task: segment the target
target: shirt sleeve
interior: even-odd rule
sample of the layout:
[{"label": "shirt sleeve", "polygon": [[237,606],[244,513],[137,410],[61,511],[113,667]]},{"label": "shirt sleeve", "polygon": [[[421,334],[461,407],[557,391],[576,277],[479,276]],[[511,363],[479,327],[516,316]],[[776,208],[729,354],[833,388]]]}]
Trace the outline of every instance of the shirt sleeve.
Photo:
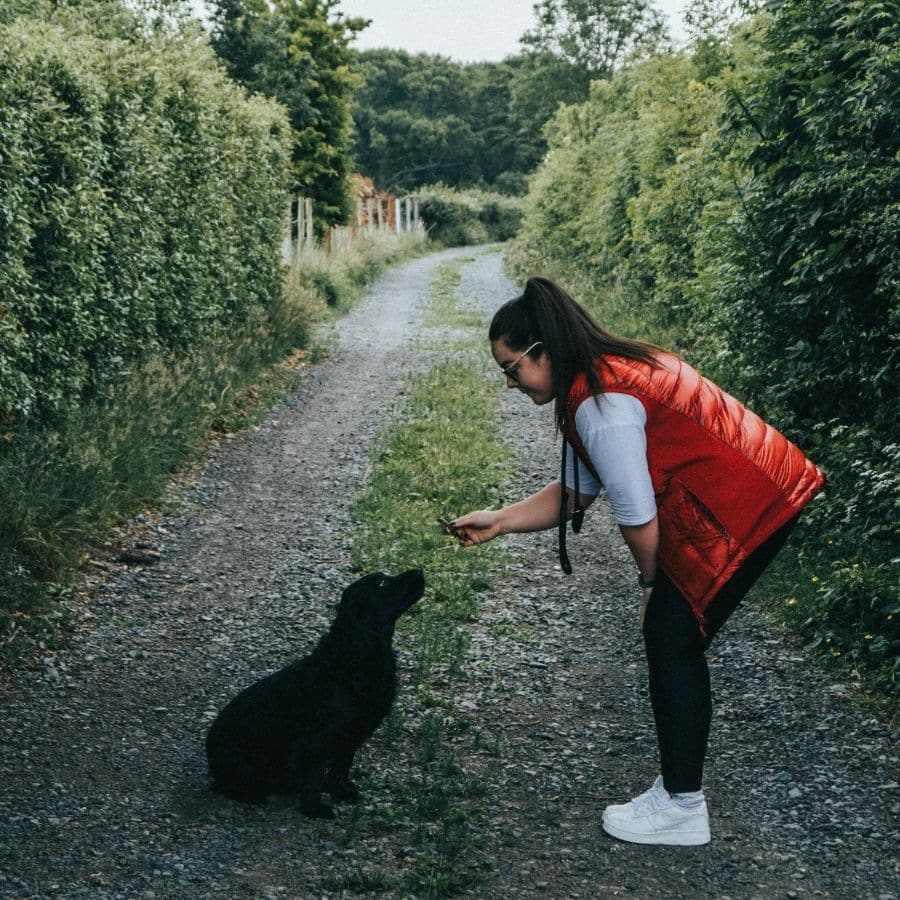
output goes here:
[{"label": "shirt sleeve", "polygon": [[635,526],[646,524],[656,516],[656,503],[647,461],[646,412],[641,401],[631,395],[616,393],[605,393],[596,398],[587,398],[578,408],[575,418],[575,426],[592,464],[599,476],[608,498],[615,521],[620,525]]}]

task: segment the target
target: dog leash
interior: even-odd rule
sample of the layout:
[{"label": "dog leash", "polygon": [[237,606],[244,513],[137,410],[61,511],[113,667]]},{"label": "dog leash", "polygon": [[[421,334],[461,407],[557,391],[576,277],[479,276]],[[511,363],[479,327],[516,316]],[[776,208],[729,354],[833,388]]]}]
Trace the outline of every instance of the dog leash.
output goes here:
[{"label": "dog leash", "polygon": [[[566,549],[566,525],[568,509],[568,495],[566,489],[566,465],[568,441],[563,433],[561,467],[561,493],[559,519],[558,527],[559,531],[559,558],[561,567],[565,574],[572,574],[572,567]],[[571,518],[573,533],[579,533],[582,526],[585,509],[579,502],[580,493],[579,486],[579,468],[577,457],[574,461],[574,506]]]}]

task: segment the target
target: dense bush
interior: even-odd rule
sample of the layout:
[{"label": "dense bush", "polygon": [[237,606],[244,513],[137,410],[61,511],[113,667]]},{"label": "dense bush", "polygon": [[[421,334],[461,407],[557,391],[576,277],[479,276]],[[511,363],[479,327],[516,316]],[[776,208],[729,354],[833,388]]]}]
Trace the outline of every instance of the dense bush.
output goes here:
[{"label": "dense bush", "polygon": [[0,633],[1,656],[13,658],[39,641],[57,642],[64,609],[57,601],[72,594],[66,579],[90,537],[157,497],[166,478],[187,458],[261,369],[301,342],[309,324],[299,291],[284,286],[279,254],[290,155],[288,123],[277,105],[244,95],[217,66],[201,32],[177,14],[177,4],[160,1],[167,17],[146,16],[118,0],[19,0],[0,5]]},{"label": "dense bush", "polygon": [[64,26],[20,18],[0,27],[0,218],[0,419],[8,429],[50,421],[70,403],[98,398],[135,365],[161,353],[183,354],[277,302],[281,287],[278,253],[290,149],[288,123],[278,106],[258,98],[248,98],[219,71],[200,36],[150,28],[102,38]]},{"label": "dense bush", "polygon": [[511,257],[520,273],[543,271],[560,278],[590,304],[596,302],[606,318],[614,314],[618,329],[689,349],[689,327],[695,313],[694,286],[694,246],[703,211],[720,185],[711,175],[717,164],[708,152],[705,139],[722,104],[710,86],[697,80],[696,68],[690,58],[666,56],[620,71],[612,80],[593,83],[589,102],[562,110],[547,129],[550,150],[545,163],[532,179],[521,236]]},{"label": "dense bush", "polygon": [[508,240],[517,233],[522,220],[521,200],[511,196],[472,188],[463,192],[438,183],[420,188],[416,192],[420,205],[420,213],[431,239],[446,246],[456,246]]},{"label": "dense bush", "polygon": [[[760,36],[766,64],[753,73],[743,94],[731,93],[723,136],[749,148],[741,161],[744,174],[727,229],[717,223],[715,242],[702,252],[707,261],[703,283],[710,299],[715,331],[724,337],[736,386],[776,415],[827,468],[831,483],[809,518],[806,558],[815,576],[815,594],[805,591],[802,611],[817,639],[864,661],[894,659],[900,672],[900,602],[898,598],[900,530],[900,431],[896,414],[900,381],[900,264],[896,250],[900,223],[900,138],[895,115],[900,102],[900,21],[897,4],[854,0],[779,0],[767,4],[772,14],[763,21]],[[858,645],[848,645],[842,636],[849,631],[862,637]]]},{"label": "dense bush", "polygon": [[738,206],[729,215],[729,229],[719,229],[707,259],[705,284],[722,314],[717,322],[739,359],[744,383],[794,421],[865,423],[896,439],[900,434],[895,412],[897,401],[896,352],[900,262],[896,254],[900,219],[900,134],[895,117],[900,98],[900,22],[897,5],[853,0],[770,2],[774,14],[765,21],[759,37],[767,60],[747,83],[742,95],[730,94],[723,138],[734,138],[746,146]]},{"label": "dense bush", "polygon": [[881,671],[900,658],[897,558],[900,491],[897,423],[899,280],[895,238],[900,224],[900,139],[894,120],[900,94],[900,21],[887,4],[857,0],[773,0],[766,11],[704,57],[663,57],[622,70],[608,83],[594,84],[588,103],[562,110],[548,127],[549,152],[526,197],[524,225],[509,259],[517,277],[540,271],[564,282],[612,328],[675,347],[796,440],[828,472],[827,489],[808,511],[792,555],[782,560],[783,611],[832,654]]}]

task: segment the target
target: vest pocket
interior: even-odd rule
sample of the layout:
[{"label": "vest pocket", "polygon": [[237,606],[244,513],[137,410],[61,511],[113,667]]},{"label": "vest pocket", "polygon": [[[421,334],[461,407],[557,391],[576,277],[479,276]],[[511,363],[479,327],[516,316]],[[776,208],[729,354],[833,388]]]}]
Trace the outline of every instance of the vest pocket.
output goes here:
[{"label": "vest pocket", "polygon": [[726,569],[738,547],[722,523],[696,495],[676,477],[670,477],[657,499],[660,533],[660,560],[664,568],[674,568],[699,596],[705,594],[712,582]]}]

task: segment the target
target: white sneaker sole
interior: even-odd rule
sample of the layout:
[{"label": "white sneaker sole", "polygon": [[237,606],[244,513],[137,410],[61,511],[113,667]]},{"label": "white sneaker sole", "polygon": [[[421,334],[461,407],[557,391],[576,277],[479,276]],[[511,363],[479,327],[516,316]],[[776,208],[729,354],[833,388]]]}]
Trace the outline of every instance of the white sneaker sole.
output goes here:
[{"label": "white sneaker sole", "polygon": [[688,846],[695,846],[704,845],[710,842],[711,836],[709,828],[701,828],[693,830],[673,829],[658,831],[650,833],[635,832],[621,827],[604,819],[602,825],[604,831],[613,837],[624,841],[649,845]]}]

